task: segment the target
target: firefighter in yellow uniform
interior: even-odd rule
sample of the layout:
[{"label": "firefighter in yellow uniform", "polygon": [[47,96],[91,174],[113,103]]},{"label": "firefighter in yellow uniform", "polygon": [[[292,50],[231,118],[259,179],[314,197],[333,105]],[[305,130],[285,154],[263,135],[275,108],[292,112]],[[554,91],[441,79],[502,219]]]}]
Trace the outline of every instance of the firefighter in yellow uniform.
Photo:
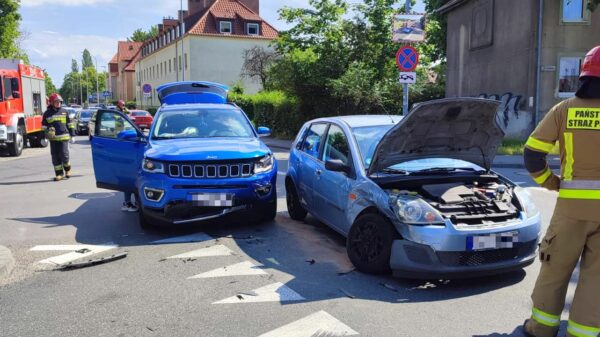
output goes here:
[{"label": "firefighter in yellow uniform", "polygon": [[[574,98],[563,101],[550,110],[527,141],[524,155],[525,165],[537,183],[550,190],[559,191],[558,201],[548,230],[540,245],[541,269],[532,295],[533,305],[531,318],[525,322],[524,328],[526,335],[538,337],[553,337],[557,335],[565,302],[566,292],[574,270],[580,260],[579,280],[569,315],[566,335],[572,337],[596,337],[600,335],[600,45],[586,55],[580,76],[580,87]],[[548,167],[546,156],[553,148],[557,140],[560,144],[561,178],[554,174]]]},{"label": "firefighter in yellow uniform", "polygon": [[62,98],[59,94],[55,93],[50,96],[48,108],[43,115],[42,122],[42,126],[50,143],[52,162],[54,167],[55,175],[54,181],[59,181],[65,178],[69,178],[72,174],[71,169],[69,150],[69,142],[74,142],[74,126],[71,121],[66,110],[61,108]]}]

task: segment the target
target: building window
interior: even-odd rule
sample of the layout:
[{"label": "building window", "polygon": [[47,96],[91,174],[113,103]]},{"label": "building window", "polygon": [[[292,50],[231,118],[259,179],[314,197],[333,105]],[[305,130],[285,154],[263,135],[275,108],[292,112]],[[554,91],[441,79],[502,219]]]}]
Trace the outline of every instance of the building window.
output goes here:
[{"label": "building window", "polygon": [[184,55],[185,68],[187,71],[188,67],[188,56],[186,52]]},{"label": "building window", "polygon": [[180,55],[179,57],[179,63],[178,61],[179,66],[179,70],[182,70],[182,60]]},{"label": "building window", "polygon": [[558,91],[558,98],[565,98],[574,97],[576,91],[577,91],[579,83],[579,76],[583,59],[583,56],[570,56],[566,57],[559,57],[559,68]]},{"label": "building window", "polygon": [[259,28],[259,24],[255,23],[248,23],[247,26],[247,34],[250,35],[259,35],[260,33]]},{"label": "building window", "polygon": [[587,0],[562,0],[562,21],[568,23],[573,23],[588,22],[589,18],[588,12],[586,8],[587,6]]},{"label": "building window", "polygon": [[220,21],[220,32],[226,34],[231,34],[232,32],[232,22],[228,21]]}]

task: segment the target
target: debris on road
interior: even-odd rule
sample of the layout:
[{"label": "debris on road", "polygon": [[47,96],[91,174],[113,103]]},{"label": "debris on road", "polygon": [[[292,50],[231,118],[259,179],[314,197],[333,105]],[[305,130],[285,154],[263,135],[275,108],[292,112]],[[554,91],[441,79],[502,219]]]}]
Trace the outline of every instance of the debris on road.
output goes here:
[{"label": "debris on road", "polygon": [[395,292],[398,292],[398,289],[393,286],[389,284],[383,283],[381,283],[379,284],[386,288]]},{"label": "debris on road", "polygon": [[71,263],[60,265],[58,270],[67,270],[84,268],[101,264],[114,261],[119,260],[126,257],[128,253],[124,252],[122,253],[116,254],[106,257],[95,259],[91,259],[87,261],[83,262],[75,263],[69,262]]},{"label": "debris on road", "polygon": [[352,299],[354,299],[357,297],[353,295],[345,290],[341,288],[339,290],[343,293],[348,297]]},{"label": "debris on road", "polygon": [[86,248],[84,248],[82,249],[74,251],[77,253],[84,254],[91,252],[91,250]]},{"label": "debris on road", "polygon": [[280,263],[274,258],[267,258],[266,261],[271,262],[271,263],[276,265],[280,265]]},{"label": "debris on road", "polygon": [[246,292],[238,292],[238,297],[242,296],[243,297],[242,295],[251,296],[258,296],[258,294],[256,292],[252,291],[248,291]]},{"label": "debris on road", "polygon": [[311,265],[315,264],[317,262],[313,259],[309,260],[304,261],[308,263]]},{"label": "debris on road", "polygon": [[154,332],[155,330],[149,327],[146,327],[149,331]]}]

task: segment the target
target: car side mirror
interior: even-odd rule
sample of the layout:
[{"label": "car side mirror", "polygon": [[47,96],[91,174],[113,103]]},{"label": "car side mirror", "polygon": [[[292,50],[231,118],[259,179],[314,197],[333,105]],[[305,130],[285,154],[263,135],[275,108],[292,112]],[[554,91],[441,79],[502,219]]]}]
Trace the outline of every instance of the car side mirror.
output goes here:
[{"label": "car side mirror", "polygon": [[270,128],[260,126],[262,127],[258,127],[257,132],[260,138],[261,137],[267,137],[271,135],[271,132]]},{"label": "car side mirror", "polygon": [[133,140],[137,140],[139,139],[138,134],[136,130],[125,130],[123,131],[122,131],[117,134],[117,138],[120,140],[130,141]]},{"label": "car side mirror", "polygon": [[352,174],[351,173],[351,167],[348,165],[344,164],[341,160],[337,159],[332,159],[334,160],[329,160],[325,162],[325,168],[330,171],[337,172],[341,172],[345,173],[348,175]]}]

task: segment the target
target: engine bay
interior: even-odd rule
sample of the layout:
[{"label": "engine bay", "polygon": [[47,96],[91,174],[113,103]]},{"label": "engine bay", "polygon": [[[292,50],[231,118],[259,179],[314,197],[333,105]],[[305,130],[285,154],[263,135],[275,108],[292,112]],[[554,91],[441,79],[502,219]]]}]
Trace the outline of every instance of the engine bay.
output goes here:
[{"label": "engine bay", "polygon": [[488,180],[483,182],[475,181],[471,183],[457,182],[435,183],[431,182],[406,190],[392,189],[387,191],[391,196],[405,194],[420,197],[437,210],[444,219],[448,219],[457,226],[488,225],[507,222],[518,219],[520,208],[519,202],[513,193],[513,188],[501,182]]}]

